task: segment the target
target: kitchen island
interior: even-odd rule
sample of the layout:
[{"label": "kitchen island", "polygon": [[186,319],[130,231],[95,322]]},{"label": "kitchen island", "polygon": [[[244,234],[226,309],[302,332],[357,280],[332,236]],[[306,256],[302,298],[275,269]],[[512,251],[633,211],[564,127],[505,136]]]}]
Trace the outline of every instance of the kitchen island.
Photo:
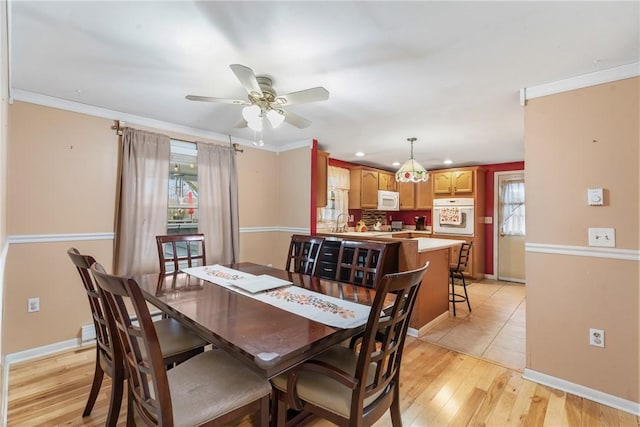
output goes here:
[{"label": "kitchen island", "polygon": [[412,270],[420,267],[429,261],[430,265],[424,277],[415,305],[410,324],[411,328],[417,332],[442,315],[448,313],[449,307],[449,278],[450,248],[462,244],[463,240],[442,239],[427,237],[427,233],[411,231],[401,232],[355,232],[333,233],[318,233],[320,236],[346,240],[371,240],[395,242],[400,242],[397,258],[398,271]]}]

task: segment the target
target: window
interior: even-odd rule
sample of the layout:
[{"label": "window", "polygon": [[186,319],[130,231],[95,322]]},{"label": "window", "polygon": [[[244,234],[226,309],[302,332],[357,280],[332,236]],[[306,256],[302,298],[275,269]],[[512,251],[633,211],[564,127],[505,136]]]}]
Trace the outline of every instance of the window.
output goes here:
[{"label": "window", "polygon": [[341,213],[348,214],[348,194],[350,186],[350,174],[348,169],[331,166],[329,166],[327,176],[328,186],[328,199],[327,206],[320,209],[319,216],[319,221],[334,223]]},{"label": "window", "polygon": [[505,181],[502,185],[501,192],[502,208],[502,223],[501,232],[507,235],[525,236],[525,190],[524,181],[520,179],[513,180]]},{"label": "window", "polygon": [[186,234],[198,232],[198,193],[197,170],[197,153],[196,144],[182,141],[171,140],[171,148],[169,173],[168,206],[167,234]]}]

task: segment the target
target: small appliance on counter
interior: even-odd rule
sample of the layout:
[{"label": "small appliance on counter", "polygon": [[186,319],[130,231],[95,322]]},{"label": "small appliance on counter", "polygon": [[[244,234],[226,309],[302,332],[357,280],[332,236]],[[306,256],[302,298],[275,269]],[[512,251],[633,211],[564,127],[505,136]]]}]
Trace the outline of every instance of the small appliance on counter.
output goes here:
[{"label": "small appliance on counter", "polygon": [[425,228],[426,216],[416,216],[414,219],[415,226],[415,230],[425,230]]},{"label": "small appliance on counter", "polygon": [[402,231],[403,226],[403,222],[401,221],[391,221],[391,231]]}]

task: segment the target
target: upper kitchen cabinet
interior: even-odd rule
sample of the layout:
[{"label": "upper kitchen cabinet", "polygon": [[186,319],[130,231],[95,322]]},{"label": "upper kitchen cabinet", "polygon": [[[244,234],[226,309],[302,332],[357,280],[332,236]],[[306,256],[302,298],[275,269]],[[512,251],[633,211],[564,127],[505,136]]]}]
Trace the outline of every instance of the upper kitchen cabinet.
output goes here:
[{"label": "upper kitchen cabinet", "polygon": [[400,196],[400,210],[428,210],[432,209],[433,201],[433,196],[431,180],[425,182],[417,183],[407,182],[409,183],[402,182],[398,182],[397,185]]},{"label": "upper kitchen cabinet", "polygon": [[428,181],[414,184],[415,194],[415,206],[416,210],[428,210],[432,209],[433,205],[433,197],[432,180],[431,177]]},{"label": "upper kitchen cabinet", "polygon": [[464,195],[472,195],[474,191],[474,169],[463,169],[461,170],[441,170],[432,172],[431,175],[433,182],[433,193],[434,197],[446,197]]},{"label": "upper kitchen cabinet", "polygon": [[397,182],[397,186],[399,193],[399,198],[400,210],[415,210],[415,184],[411,182]]},{"label": "upper kitchen cabinet", "polygon": [[327,205],[328,201],[327,197],[328,193],[327,183],[328,179],[328,166],[329,154],[330,153],[318,150],[317,152],[316,163],[317,167],[316,172],[316,207],[324,207]]},{"label": "upper kitchen cabinet", "polygon": [[361,167],[355,167],[350,170],[349,209],[376,209],[378,202],[379,175],[377,170]]},{"label": "upper kitchen cabinet", "polygon": [[381,169],[378,173],[378,189],[380,190],[393,191],[397,191],[395,176],[395,173],[386,171],[381,171]]}]

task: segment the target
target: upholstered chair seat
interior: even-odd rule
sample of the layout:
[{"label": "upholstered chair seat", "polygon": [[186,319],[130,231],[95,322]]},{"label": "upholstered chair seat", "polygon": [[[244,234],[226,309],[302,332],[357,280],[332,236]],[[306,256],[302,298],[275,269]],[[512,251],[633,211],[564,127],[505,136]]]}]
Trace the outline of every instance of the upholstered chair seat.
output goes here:
[{"label": "upholstered chair seat", "polygon": [[269,395],[271,388],[268,382],[258,374],[250,370],[239,361],[220,349],[215,349],[205,352],[170,370],[167,373],[173,408],[173,421],[175,427],[185,427],[198,426],[219,418]]}]

